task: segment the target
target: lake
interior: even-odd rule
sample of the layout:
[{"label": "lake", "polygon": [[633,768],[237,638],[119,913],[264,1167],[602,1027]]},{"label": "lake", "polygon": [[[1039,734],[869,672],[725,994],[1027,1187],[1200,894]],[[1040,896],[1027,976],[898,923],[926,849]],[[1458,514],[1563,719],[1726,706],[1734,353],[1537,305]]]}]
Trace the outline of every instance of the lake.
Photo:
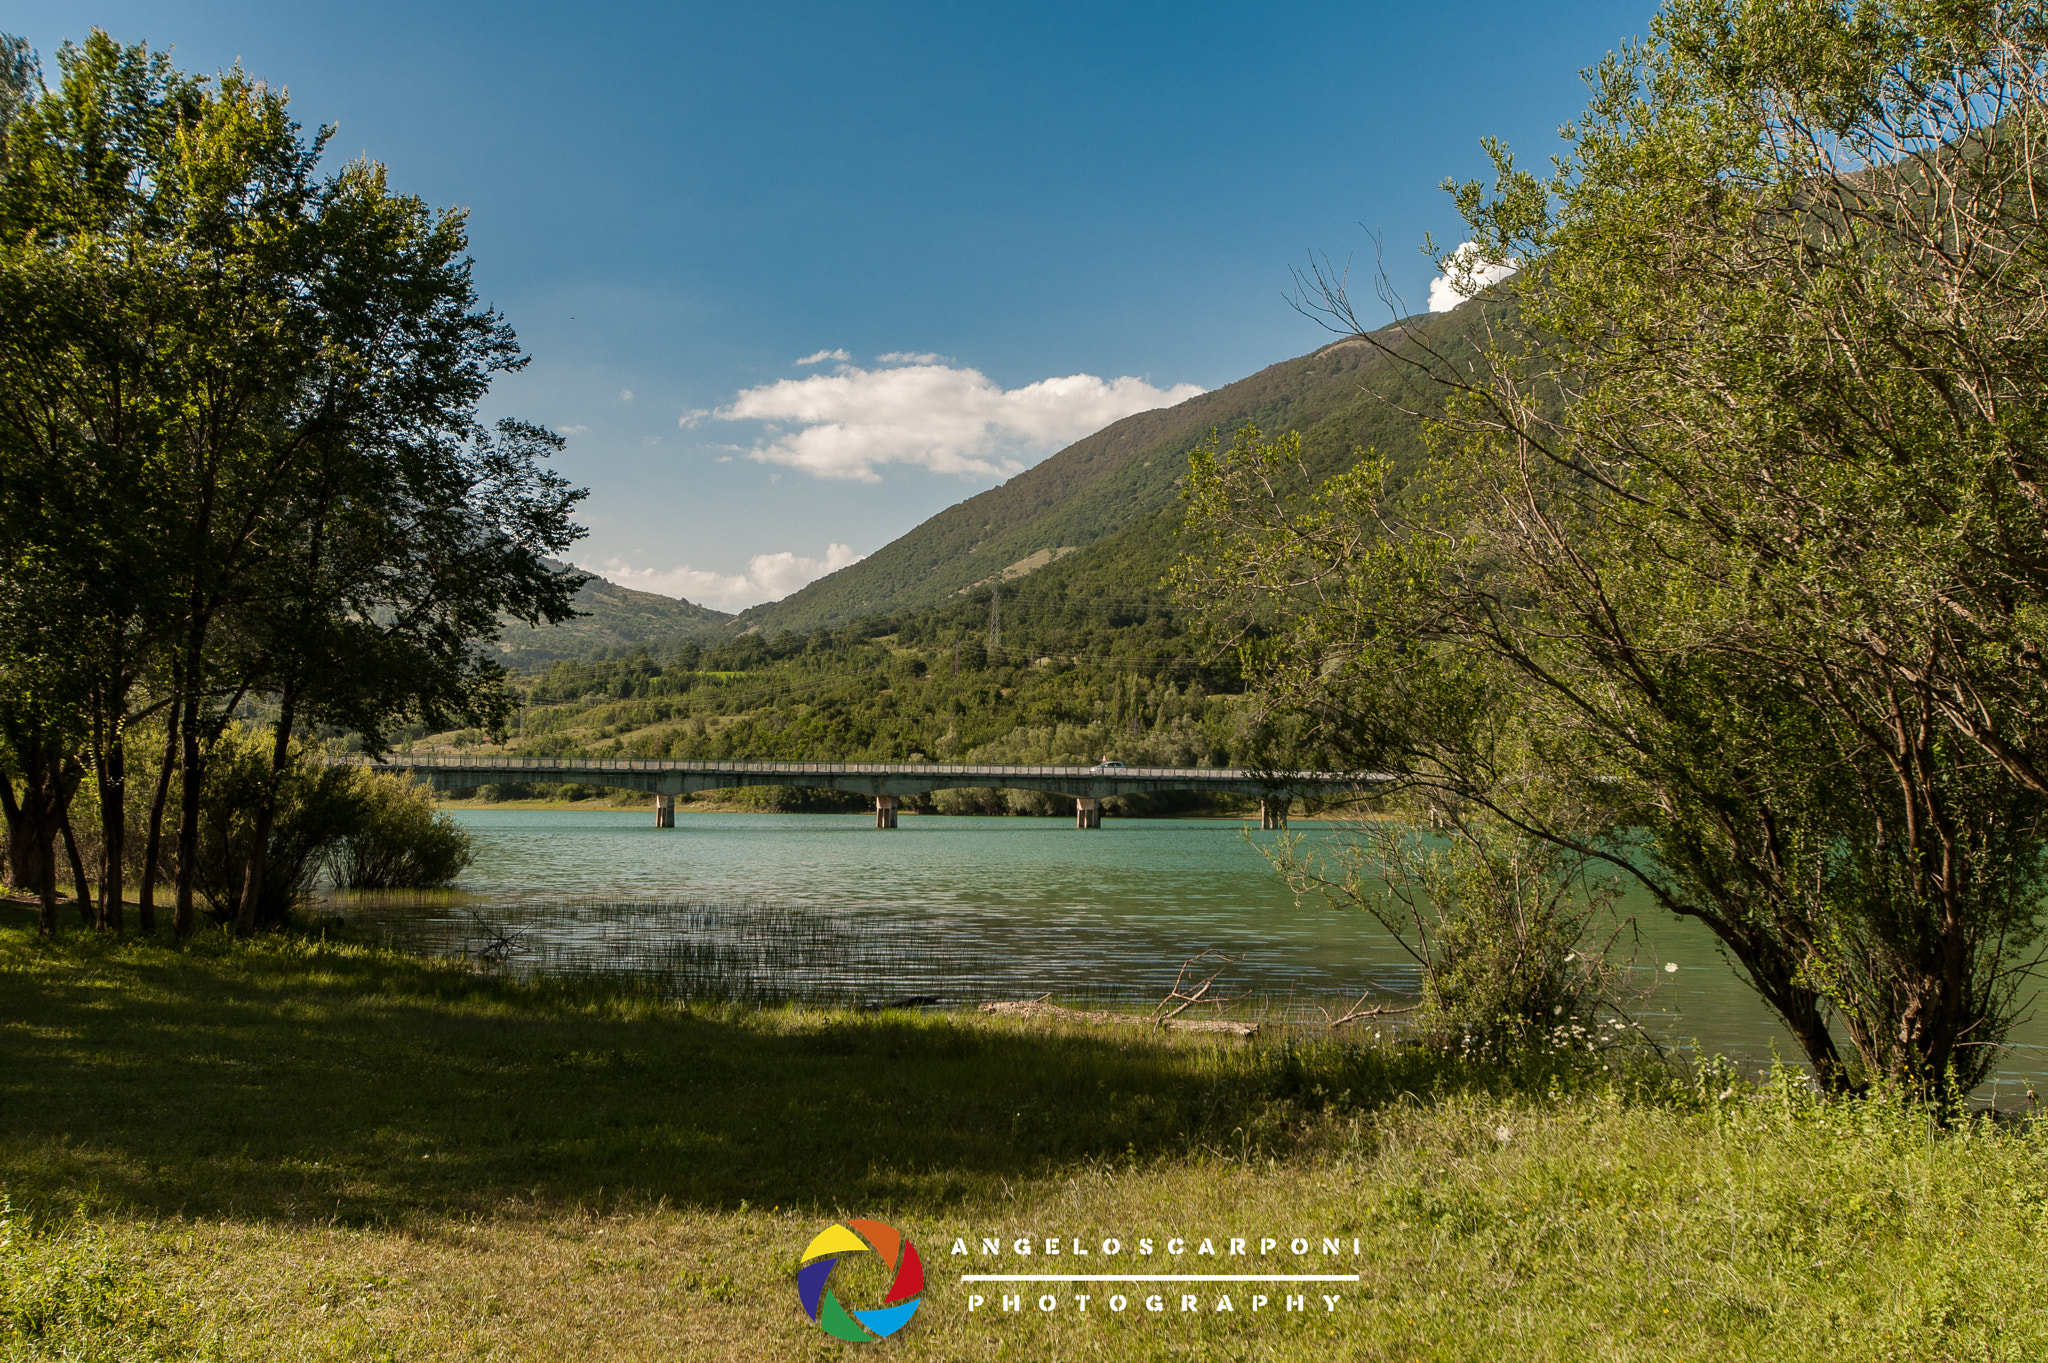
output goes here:
[{"label": "lake", "polygon": [[[876,831],[871,815],[693,813],[681,807],[674,830],[655,829],[650,811],[452,810],[475,838],[476,860],[455,894],[418,901],[352,902],[346,909],[447,949],[481,950],[495,941],[519,959],[626,969],[663,967],[723,943],[719,967],[751,970],[767,989],[779,974],[822,996],[875,1003],[920,994],[960,1006],[995,997],[1155,1003],[1171,988],[1181,963],[1205,950],[1241,957],[1217,985],[1298,1018],[1370,991],[1389,997],[1414,989],[1414,962],[1370,916],[1311,899],[1298,903],[1258,851],[1278,836],[1229,819],[1111,819],[1090,832],[1054,818],[904,816],[896,831]],[[1759,1062],[1798,1052],[1724,961],[1706,930],[1633,899],[1640,980],[1656,986],[1640,1021],[1667,1044]],[[2001,1066],[2000,1084],[2034,1080],[2048,1070],[2048,1026],[2029,1023]],[[1312,840],[1338,835],[1327,824],[1296,824]]]}]

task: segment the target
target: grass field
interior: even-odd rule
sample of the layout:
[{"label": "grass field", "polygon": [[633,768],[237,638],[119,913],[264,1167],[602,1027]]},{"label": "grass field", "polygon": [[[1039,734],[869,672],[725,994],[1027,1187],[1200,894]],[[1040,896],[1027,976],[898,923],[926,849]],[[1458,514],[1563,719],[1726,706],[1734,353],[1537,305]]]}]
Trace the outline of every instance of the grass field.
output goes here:
[{"label": "grass field", "polygon": [[[1792,1081],[1748,1088],[1711,1075],[1661,1077],[1646,1066],[1517,1077],[1461,1067],[1402,1047],[1273,1039],[1247,1044],[948,1017],[683,1007],[596,981],[522,985],[447,964],[287,934],[241,944],[207,933],[180,947],[79,933],[42,943],[23,916],[0,931],[0,1359],[823,1359],[851,1351],[909,1359],[2032,1359],[2048,1353],[2048,1137],[2027,1121],[1964,1120],[1940,1131],[1923,1113],[1885,1102],[1817,1103]],[[878,1345],[838,1344],[799,1314],[794,1269],[811,1236],[844,1215],[893,1222],[922,1250],[929,1287],[912,1325]],[[1138,1288],[1113,1312],[1104,1285],[1014,1288],[1022,1309],[1002,1311],[1002,1288],[962,1285],[961,1273],[1057,1271],[1358,1273],[1360,1282],[1287,1289],[1237,1284]],[[832,1284],[853,1306],[880,1299],[879,1278],[848,1259]]]}]

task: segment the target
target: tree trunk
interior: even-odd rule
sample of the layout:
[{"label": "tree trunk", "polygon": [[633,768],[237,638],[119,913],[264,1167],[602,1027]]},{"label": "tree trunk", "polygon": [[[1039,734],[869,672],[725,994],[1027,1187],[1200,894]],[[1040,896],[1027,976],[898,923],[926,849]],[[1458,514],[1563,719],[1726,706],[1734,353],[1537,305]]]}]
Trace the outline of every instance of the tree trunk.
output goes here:
[{"label": "tree trunk", "polygon": [[253,934],[267,863],[267,853],[274,820],[281,777],[289,756],[289,744],[295,709],[296,688],[289,683],[282,689],[280,715],[276,724],[269,778],[257,810],[244,881],[236,916],[236,935],[245,937]]},{"label": "tree trunk", "polygon": [[1859,1092],[1862,1086],[1853,1080],[1817,1003],[1811,998],[1803,998],[1795,1003],[1778,1001],[1779,1011],[1815,1070],[1815,1080],[1824,1091],[1832,1093]]},{"label": "tree trunk", "polygon": [[[179,706],[174,703],[167,709],[166,734],[159,774],[150,810],[139,896],[139,926],[144,933],[154,933],[156,926],[154,895],[159,878],[162,846],[162,825],[172,774],[177,764],[179,733]],[[175,694],[177,680],[174,676],[173,689]]]},{"label": "tree trunk", "polygon": [[39,928],[45,936],[55,936],[58,924],[55,841],[57,836],[60,785],[58,767],[46,750],[32,743],[16,741],[17,755],[24,766],[24,785],[18,802],[11,782],[0,778],[0,809],[4,809],[8,825],[10,870],[16,883],[35,889],[39,900]]},{"label": "tree trunk", "polygon": [[203,767],[197,729],[199,699],[194,694],[186,700],[182,735],[181,804],[178,827],[178,857],[173,914],[173,933],[181,938],[191,932],[195,921],[193,899],[200,827]]},{"label": "tree trunk", "polygon": [[[40,909],[39,922],[43,935],[54,937],[57,931],[58,907],[56,890],[55,839],[51,820],[46,816],[46,802],[35,818],[37,851],[37,890]],[[45,790],[32,797],[43,803],[49,793]]]},{"label": "tree trunk", "polygon": [[86,875],[68,815],[69,797],[66,793],[56,805],[57,821],[74,878],[74,890],[82,923],[88,927],[94,926],[96,918],[91,885]]},{"label": "tree trunk", "polygon": [[100,751],[95,754],[96,776],[99,788],[102,842],[99,926],[117,931],[124,930],[123,894],[125,878],[125,800],[126,794],[125,739],[117,717]]},{"label": "tree trunk", "polygon": [[1814,1068],[1816,1081],[1826,1093],[1856,1092],[1862,1087],[1854,1080],[1828,1027],[1822,994],[1798,982],[1795,960],[1786,953],[1761,950],[1756,942],[1719,931],[1711,921],[1702,920],[1742,966],[1757,994],[1779,1015]]},{"label": "tree trunk", "polygon": [[40,866],[35,837],[33,786],[25,785],[21,800],[17,801],[11,780],[0,776],[0,812],[4,812],[8,838],[7,863],[8,883],[14,887],[34,891],[40,886]]}]

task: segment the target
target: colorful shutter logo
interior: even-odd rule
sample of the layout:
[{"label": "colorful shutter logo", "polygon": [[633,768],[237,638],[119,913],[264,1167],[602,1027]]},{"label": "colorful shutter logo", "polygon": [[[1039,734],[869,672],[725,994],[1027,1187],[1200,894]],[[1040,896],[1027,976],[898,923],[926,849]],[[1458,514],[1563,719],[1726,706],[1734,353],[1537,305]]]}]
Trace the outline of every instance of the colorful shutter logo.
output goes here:
[{"label": "colorful shutter logo", "polygon": [[[803,1253],[797,1281],[799,1299],[807,1316],[829,1335],[851,1342],[868,1342],[894,1334],[905,1326],[917,1310],[924,1286],[921,1262],[913,1244],[893,1227],[873,1220],[854,1219],[831,1226],[815,1238]],[[880,1307],[848,1311],[826,1284],[837,1261],[846,1254],[875,1253],[895,1274]]]}]

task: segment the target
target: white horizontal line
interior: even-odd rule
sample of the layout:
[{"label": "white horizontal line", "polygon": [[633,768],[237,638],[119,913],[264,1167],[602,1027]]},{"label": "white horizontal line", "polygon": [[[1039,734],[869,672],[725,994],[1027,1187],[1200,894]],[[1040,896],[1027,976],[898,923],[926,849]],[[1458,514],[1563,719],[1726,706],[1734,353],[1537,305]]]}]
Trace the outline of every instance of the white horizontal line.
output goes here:
[{"label": "white horizontal line", "polygon": [[1047,1274],[1041,1275],[961,1274],[961,1282],[1356,1282],[1361,1281],[1361,1274]]}]

